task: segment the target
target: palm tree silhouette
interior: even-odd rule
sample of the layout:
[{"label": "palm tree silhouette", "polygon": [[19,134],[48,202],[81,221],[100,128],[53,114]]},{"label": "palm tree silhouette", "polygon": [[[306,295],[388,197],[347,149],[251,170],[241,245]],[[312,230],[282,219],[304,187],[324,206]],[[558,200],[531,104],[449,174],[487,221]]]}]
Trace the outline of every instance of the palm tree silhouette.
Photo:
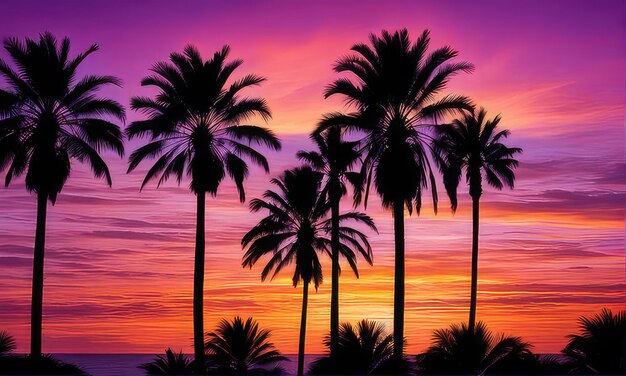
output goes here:
[{"label": "palm tree silhouette", "polygon": [[[360,201],[363,184],[363,179],[360,173],[351,171],[352,166],[358,161],[359,153],[357,149],[358,143],[342,140],[341,129],[336,126],[321,134],[315,134],[311,136],[319,151],[301,151],[297,153],[298,158],[305,163],[324,175],[325,179],[322,195],[328,197],[331,207],[331,216],[332,266],[330,324],[330,351],[331,357],[335,354],[339,337],[339,275],[340,271],[339,260],[339,250],[340,238],[339,230],[340,200],[347,192],[346,183],[350,184],[354,190],[355,205]],[[365,260],[371,265],[372,261],[371,249],[366,249],[361,253]]]},{"label": "palm tree silhouette", "polygon": [[231,322],[227,320],[221,320],[216,331],[207,333],[205,347],[210,372],[222,375],[227,374],[243,375],[254,374],[276,374],[281,372],[280,366],[268,371],[265,367],[287,360],[275,347],[273,343],[269,342],[270,330],[260,329],[258,322],[251,317],[244,321],[241,317],[235,317]]},{"label": "palm tree silhouette", "polygon": [[576,335],[570,335],[570,341],[562,352],[574,360],[575,370],[584,373],[590,372],[601,374],[623,374],[626,370],[626,311],[620,311],[615,314],[609,309],[604,308],[600,313],[590,318],[582,316],[579,320],[581,333]]},{"label": "palm tree silhouette", "polygon": [[9,185],[13,178],[25,174],[26,189],[37,194],[37,214],[34,253],[31,318],[31,357],[37,360],[41,357],[43,286],[47,204],[48,200],[54,205],[59,194],[70,175],[72,159],[88,164],[96,178],[104,178],[111,187],[111,177],[107,166],[99,153],[106,150],[115,151],[119,156],[123,156],[124,150],[120,128],[112,120],[124,121],[124,110],[120,104],[110,99],[97,97],[96,93],[101,87],[109,85],[121,86],[121,80],[111,76],[87,75],[78,80],[77,71],[82,62],[99,47],[95,44],[71,59],[69,38],[64,38],[60,44],[52,34],[44,33],[36,40],[26,38],[24,42],[14,38],[5,39],[4,46],[17,70],[12,69],[7,62],[0,60],[0,72],[10,88],[0,90],[0,171],[8,167],[4,184]]},{"label": "palm tree silhouette", "polygon": [[0,331],[0,356],[5,355],[15,350],[16,348],[16,343],[14,337],[9,334],[8,332],[4,331]]},{"label": "palm tree silhouette", "polygon": [[[355,325],[343,322],[340,326],[337,352],[335,356],[320,358],[313,363],[310,374],[349,374],[366,375],[379,373],[380,369],[393,355],[393,337],[385,331],[384,325],[375,321],[361,320]],[[328,349],[331,345],[329,336],[324,343]]]},{"label": "palm tree silhouette", "polygon": [[147,375],[189,375],[193,374],[193,370],[192,363],[185,354],[182,353],[182,350],[177,353],[170,348],[165,350],[165,356],[159,354],[152,362],[141,364],[138,368],[145,370]]},{"label": "palm tree silhouette", "polygon": [[[285,267],[295,262],[294,273],[292,279],[294,287],[303,283],[303,295],[298,356],[298,375],[302,376],[304,372],[304,354],[309,283],[313,283],[316,290],[322,282],[322,267],[317,253],[326,253],[331,256],[332,241],[326,236],[331,232],[331,221],[325,217],[329,209],[327,202],[321,195],[323,175],[307,166],[285,171],[281,177],[270,181],[278,188],[278,192],[267,190],[261,199],[253,199],[249,206],[254,213],[265,209],[270,213],[242,238],[242,245],[246,250],[242,265],[251,268],[263,256],[272,255],[261,274],[261,279],[265,280],[269,275],[272,279]],[[345,257],[355,273],[357,273],[354,249],[370,249],[366,235],[358,229],[343,225],[347,220],[376,229],[370,217],[360,213],[350,212],[339,216],[340,252]]]},{"label": "palm tree silhouette", "polygon": [[514,365],[527,362],[529,358],[534,361],[534,357],[530,350],[530,345],[520,338],[502,335],[494,336],[483,322],[477,322],[474,331],[469,330],[468,326],[464,323],[460,325],[452,325],[448,328],[436,330],[433,336],[433,343],[425,353],[418,355],[417,359],[420,371],[426,374],[446,374],[475,375],[488,374],[490,370],[498,369],[503,374],[509,374],[516,371]]},{"label": "palm tree silhouette", "polygon": [[466,113],[462,119],[455,119],[451,124],[444,124],[436,128],[438,136],[434,143],[438,163],[443,173],[444,183],[454,212],[457,207],[457,189],[464,170],[472,202],[473,233],[472,242],[472,265],[470,310],[468,327],[471,332],[475,326],[477,291],[479,215],[479,203],[482,192],[482,182],[484,173],[488,184],[500,190],[506,185],[512,189],[514,185],[515,175],[513,170],[518,166],[518,161],[513,157],[523,150],[519,148],[509,148],[501,142],[511,133],[507,130],[499,130],[497,127],[501,119],[499,115],[491,120],[486,120],[486,112],[482,107],[477,114]]},{"label": "palm tree silhouette", "polygon": [[466,62],[450,63],[458,53],[450,47],[439,48],[427,55],[430,39],[428,29],[412,44],[407,30],[403,29],[392,34],[384,30],[381,36],[370,35],[371,47],[365,44],[357,44],[352,47],[353,54],[339,60],[334,68],[337,73],[348,72],[354,79],[339,78],[326,89],[326,96],[341,95],[357,110],[350,114],[333,113],[325,116],[315,132],[320,133],[333,126],[339,126],[365,133],[362,143],[365,153],[362,170],[366,178],[365,205],[368,197],[370,184],[373,182],[385,208],[393,208],[395,244],[394,323],[394,353],[398,361],[402,358],[404,339],[404,301],[405,259],[404,232],[404,206],[411,215],[413,208],[419,213],[421,206],[421,191],[430,184],[436,211],[437,198],[433,172],[429,163],[426,131],[444,115],[473,108],[469,99],[463,96],[447,95],[437,101],[436,97],[445,88],[450,77],[459,72],[471,72],[474,66]]},{"label": "palm tree silhouette", "polygon": [[158,158],[146,175],[141,187],[160,175],[157,186],[174,175],[179,185],[185,173],[191,177],[190,189],[197,197],[197,215],[194,278],[194,297],[193,301],[195,366],[200,373],[204,363],[203,298],[205,247],[205,197],[207,192],[214,196],[227,173],[236,183],[241,203],[245,201],[245,193],[243,183],[249,172],[245,158],[269,171],[268,161],[253,146],[262,145],[274,150],[280,149],[280,142],[269,129],[241,123],[258,115],[265,121],[271,116],[264,99],[240,97],[241,90],[263,83],[264,78],[251,74],[227,84],[233,72],[242,64],[241,60],[225,62],[231,48],[225,46],[208,61],[204,61],[195,47],[187,46],[182,54],[173,52],[170,56],[171,62],[159,62],[152,67],[153,74],[142,80],[142,86],[155,86],[159,93],[153,98],[134,97],[130,107],[146,115],[148,119],[132,122],[126,131],[129,138],[149,136],[150,141],[133,152],[130,157],[128,172],[132,171],[145,159]]}]

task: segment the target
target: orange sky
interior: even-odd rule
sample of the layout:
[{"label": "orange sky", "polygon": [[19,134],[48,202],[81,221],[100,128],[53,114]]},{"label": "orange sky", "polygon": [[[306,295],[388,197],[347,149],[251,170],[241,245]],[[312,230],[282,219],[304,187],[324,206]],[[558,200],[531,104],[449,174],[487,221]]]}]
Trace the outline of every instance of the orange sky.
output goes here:
[{"label": "orange sky", "polygon": [[[254,72],[268,77],[268,82],[251,93],[266,97],[275,117],[267,124],[284,140],[283,152],[270,154],[271,177],[296,164],[295,151],[311,146],[306,136],[322,113],[343,108],[338,100],[323,100],[321,92],[333,77],[331,64],[355,42],[365,42],[369,32],[407,27],[413,36],[430,27],[434,46],[449,44],[460,50],[461,58],[476,64],[476,73],[453,79],[449,92],[468,95],[492,114],[502,113],[502,125],[512,130],[511,145],[524,147],[515,191],[495,192],[487,188],[483,199],[481,223],[478,316],[496,330],[524,337],[540,352],[557,352],[564,346],[566,335],[576,330],[578,315],[595,313],[602,307],[618,309],[626,306],[624,248],[624,175],[624,31],[623,2],[484,2],[474,5],[445,1],[437,5],[398,1],[382,8],[374,2],[309,2],[235,2],[219,6],[197,1],[174,9],[165,2],[117,4],[65,2],[63,7],[34,2],[7,2],[0,26],[0,36],[33,36],[44,30],[71,37],[76,52],[97,41],[102,49],[85,63],[85,71],[116,75],[124,79],[124,88],[105,92],[126,105],[131,96],[150,92],[138,85],[151,64],[194,42],[206,57],[227,42],[233,46],[232,56],[245,59],[240,74]],[[77,165],[55,207],[49,208],[44,303],[44,351],[110,353],[158,352],[168,346],[190,350],[195,199],[184,184],[138,190],[146,165],[127,176],[125,161],[108,156],[114,182],[113,189],[91,177],[87,169]],[[260,269],[242,269],[240,238],[259,218],[239,203],[232,184],[226,183],[215,199],[207,200],[206,329],[212,329],[221,317],[253,316],[273,332],[273,340],[284,353],[296,353],[302,290],[291,287],[291,273],[261,284]],[[409,353],[424,350],[433,330],[466,319],[469,300],[471,221],[465,190],[457,214],[452,216],[442,189],[441,210],[436,217],[428,207],[406,221],[407,261],[406,333]],[[0,328],[16,335],[19,352],[28,350],[31,269],[36,202],[19,180],[0,192]],[[368,318],[392,324],[393,238],[391,217],[374,198],[366,210],[375,220],[381,234],[371,236],[374,252],[374,267],[363,264],[359,281],[346,271],[341,278],[340,320]],[[307,352],[323,352],[321,341],[329,326],[330,283],[326,281],[310,299]],[[247,198],[256,197],[269,187],[269,177],[256,170],[247,183]],[[129,121],[139,117],[130,112]]]}]

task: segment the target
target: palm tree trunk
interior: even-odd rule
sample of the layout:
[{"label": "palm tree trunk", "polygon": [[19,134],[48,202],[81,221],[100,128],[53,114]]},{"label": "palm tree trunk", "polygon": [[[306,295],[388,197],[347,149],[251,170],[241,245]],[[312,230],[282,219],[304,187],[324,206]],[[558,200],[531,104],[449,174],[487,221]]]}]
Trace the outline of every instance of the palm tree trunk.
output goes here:
[{"label": "palm tree trunk", "polygon": [[470,333],[474,333],[475,326],[477,302],[477,290],[478,268],[478,248],[479,226],[479,197],[473,197],[473,207],[472,211],[473,223],[472,250],[472,259],[471,282],[471,297],[470,301],[469,328]]},{"label": "palm tree trunk", "polygon": [[393,333],[394,343],[394,356],[397,360],[401,360],[403,356],[404,326],[404,311],[405,289],[405,254],[404,231],[404,203],[401,199],[394,203],[393,211],[395,242],[395,270],[394,293],[394,329]]},{"label": "palm tree trunk", "polygon": [[331,227],[332,261],[331,301],[330,316],[330,355],[332,359],[336,355],[339,333],[339,215],[340,195],[337,191],[338,187],[333,184],[331,195],[332,204],[331,213]]},{"label": "palm tree trunk", "polygon": [[37,212],[36,229],[34,249],[32,293],[31,302],[31,349],[30,353],[31,357],[37,359],[41,357],[42,351],[42,316],[43,294],[44,270],[45,240],[47,207],[47,194],[41,192],[37,194]]},{"label": "palm tree trunk", "polygon": [[194,276],[193,307],[194,339],[194,368],[196,374],[204,374],[204,349],[203,308],[204,310],[203,301],[205,258],[205,192],[197,192],[197,214],[196,237]]},{"label": "palm tree trunk", "polygon": [[299,347],[298,354],[298,376],[304,376],[304,366],[305,346],[306,324],[307,315],[308,297],[308,288],[309,282],[305,282],[303,286],[303,290],[302,311],[300,327]]}]

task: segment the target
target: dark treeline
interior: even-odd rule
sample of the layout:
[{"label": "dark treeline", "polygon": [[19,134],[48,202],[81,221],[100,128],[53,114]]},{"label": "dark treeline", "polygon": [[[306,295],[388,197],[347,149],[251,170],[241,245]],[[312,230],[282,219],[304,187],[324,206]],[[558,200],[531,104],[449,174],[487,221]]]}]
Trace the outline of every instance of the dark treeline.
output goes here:
[{"label": "dark treeline", "polygon": [[[301,164],[271,180],[272,188],[250,202],[250,210],[266,214],[241,240],[243,251],[242,266],[252,268],[262,260],[261,280],[270,279],[288,267],[293,271],[293,287],[303,286],[298,355],[298,376],[303,375],[309,285],[317,289],[324,279],[320,258],[331,259],[330,332],[325,342],[329,354],[311,365],[311,374],[429,373],[479,374],[581,372],[618,373],[624,370],[626,313],[605,311],[591,319],[582,319],[582,334],[572,336],[564,351],[569,362],[537,356],[521,338],[492,334],[484,323],[477,320],[477,306],[480,202],[484,183],[496,189],[513,188],[520,148],[506,146],[509,130],[500,127],[501,116],[490,117],[467,96],[447,92],[447,85],[455,75],[472,73],[473,64],[457,60],[458,52],[450,46],[431,47],[428,29],[412,41],[406,29],[370,35],[369,42],[356,44],[332,66],[340,76],[326,87],[323,95],[340,97],[346,102],[346,111],[323,114],[311,135],[316,149],[297,152]],[[45,33],[35,40],[8,38],[3,43],[11,61],[0,61],[0,72],[7,85],[0,90],[0,170],[5,172],[5,185],[23,175],[27,189],[38,197],[33,269],[30,355],[24,358],[8,354],[15,348],[13,338],[4,332],[0,338],[0,359],[12,373],[82,372],[41,353],[45,240],[48,203],[54,205],[76,161],[89,165],[94,175],[111,185],[112,177],[100,153],[111,150],[124,157],[124,138],[138,138],[143,144],[128,157],[128,174],[144,162],[153,160],[140,188],[155,180],[157,187],[172,177],[180,184],[186,178],[197,201],[193,305],[193,359],[172,350],[141,367],[150,374],[238,374],[281,373],[279,363],[285,359],[269,340],[270,333],[251,318],[222,321],[214,332],[205,332],[203,313],[206,232],[205,209],[207,193],[213,198],[224,179],[234,180],[242,204],[246,199],[244,184],[251,162],[269,173],[270,167],[263,151],[281,149],[279,138],[267,126],[249,125],[250,121],[268,122],[272,114],[265,99],[246,96],[247,89],[263,84],[265,78],[254,74],[236,76],[242,60],[230,59],[227,45],[206,60],[193,45],[170,54],[168,61],[156,62],[140,84],[155,89],[153,97],[132,97],[129,108],[142,116],[122,130],[126,112],[122,105],[97,93],[103,86],[121,86],[121,80],[109,75],[77,75],[79,65],[99,48],[95,45],[71,58],[70,41]],[[467,254],[472,259],[468,322],[435,331],[431,348],[413,360],[405,354],[405,215],[420,214],[424,190],[430,191],[435,213],[438,207],[437,174],[441,174],[453,212],[457,207],[457,192],[463,178],[472,199],[473,238]],[[368,214],[356,210],[361,204],[366,211],[369,194],[375,192],[393,216],[395,253],[393,333],[376,322],[341,323],[339,315],[339,279],[342,260],[358,278],[358,259],[373,265],[373,252],[367,234],[378,230]],[[347,211],[339,204],[351,190],[355,211]]]}]

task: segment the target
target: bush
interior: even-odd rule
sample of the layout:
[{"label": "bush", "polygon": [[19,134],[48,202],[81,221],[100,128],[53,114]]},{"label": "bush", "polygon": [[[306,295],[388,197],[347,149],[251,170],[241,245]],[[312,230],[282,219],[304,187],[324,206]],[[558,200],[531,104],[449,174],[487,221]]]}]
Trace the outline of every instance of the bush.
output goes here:
[{"label": "bush", "polygon": [[245,321],[240,317],[235,317],[232,321],[222,320],[215,331],[206,334],[205,349],[207,356],[208,371],[212,374],[229,375],[248,375],[281,374],[283,369],[275,365],[287,359],[281,354],[269,340],[271,332],[266,329],[261,329],[257,321],[250,317]]},{"label": "bush", "polygon": [[145,370],[148,375],[189,375],[193,373],[192,362],[182,352],[176,353],[169,347],[165,352],[165,356],[161,355],[157,355],[155,359],[151,362],[140,365],[139,368]]},{"label": "bush", "polygon": [[[397,361],[392,358],[393,352],[393,337],[386,332],[383,325],[374,321],[362,320],[355,326],[349,323],[340,324],[337,351],[334,358],[327,356],[318,359],[311,365],[309,373],[320,375],[345,374],[359,375],[380,374],[400,374],[407,373],[409,368],[406,360]],[[328,335],[323,343],[330,350],[330,339]]]},{"label": "bush", "polygon": [[8,332],[4,331],[0,331],[0,356],[7,354],[15,350],[16,346],[15,340],[14,339]]},{"label": "bush", "polygon": [[470,332],[466,324],[452,325],[448,328],[434,331],[432,346],[424,353],[417,356],[417,360],[420,370],[427,374],[461,374],[465,375],[488,374],[512,374],[519,373],[518,369],[524,365],[529,367],[536,362],[536,358],[530,351],[530,345],[520,338],[501,335],[494,336],[483,322],[477,322],[474,333]]},{"label": "bush", "polygon": [[54,358],[50,355],[44,355],[38,359],[34,359],[29,356],[6,355],[0,357],[0,374],[7,375],[87,375],[87,373],[75,365],[62,362]]},{"label": "bush", "polygon": [[581,333],[576,335],[570,335],[570,341],[562,352],[573,360],[574,371],[584,373],[617,374],[626,374],[626,310],[613,314],[611,310],[603,309],[600,313],[591,318],[581,317],[579,320]]}]

